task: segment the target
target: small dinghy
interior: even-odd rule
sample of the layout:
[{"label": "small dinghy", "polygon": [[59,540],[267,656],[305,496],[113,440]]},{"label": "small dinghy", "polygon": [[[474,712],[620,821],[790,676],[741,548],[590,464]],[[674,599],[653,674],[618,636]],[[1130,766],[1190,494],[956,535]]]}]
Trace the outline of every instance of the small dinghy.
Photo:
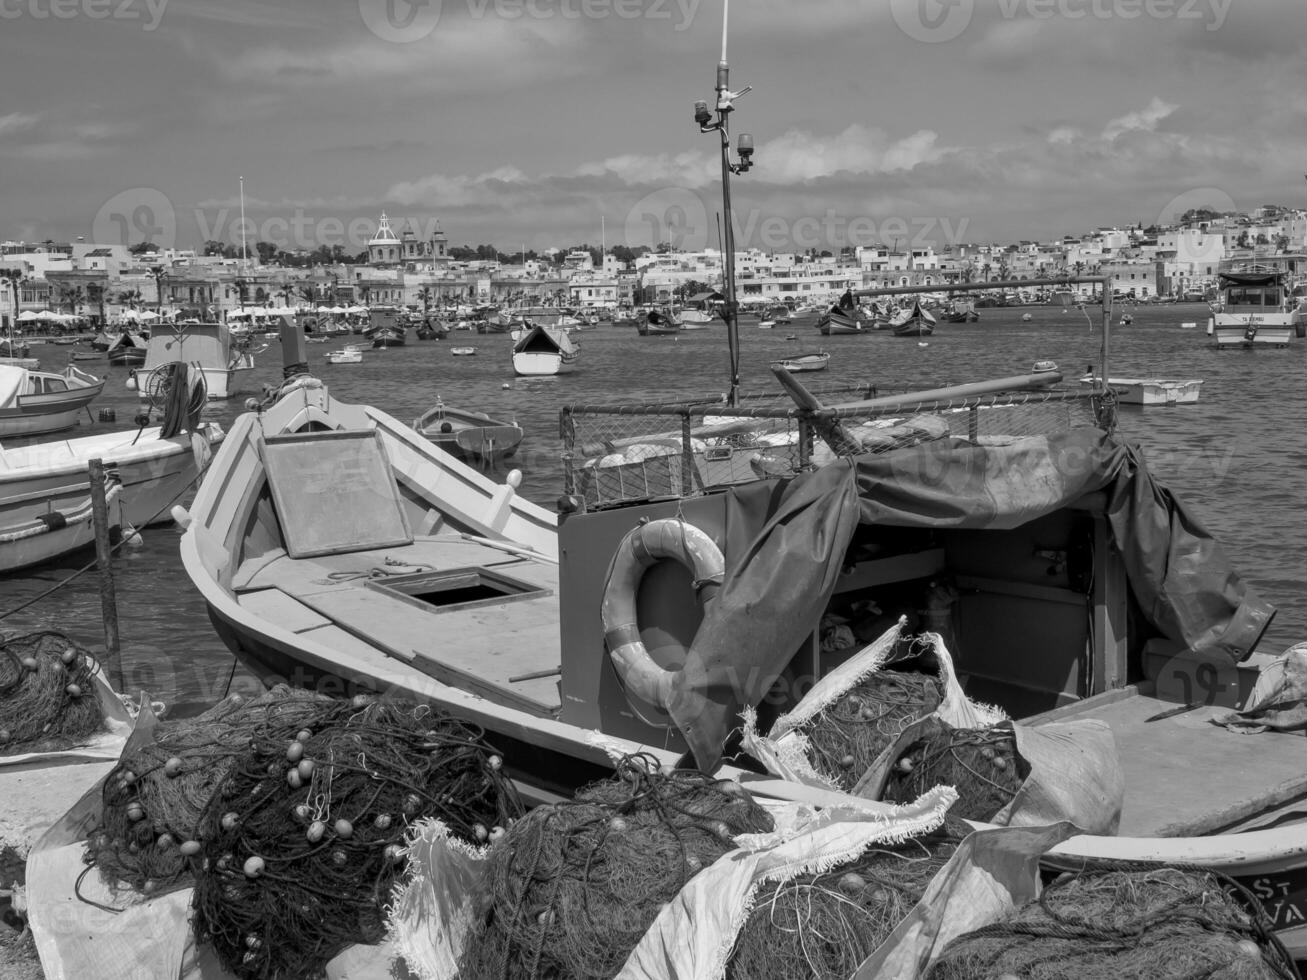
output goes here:
[{"label": "small dinghy", "polygon": [[523,437],[523,430],[513,422],[497,420],[484,413],[450,408],[439,399],[435,406],[414,421],[413,428],[433,444],[463,460],[493,463],[514,454]]}]

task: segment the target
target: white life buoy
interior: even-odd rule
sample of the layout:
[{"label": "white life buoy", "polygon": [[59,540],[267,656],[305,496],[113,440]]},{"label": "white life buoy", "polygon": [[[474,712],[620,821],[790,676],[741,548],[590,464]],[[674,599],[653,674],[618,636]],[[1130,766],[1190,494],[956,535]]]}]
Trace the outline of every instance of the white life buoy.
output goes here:
[{"label": "white life buoy", "polygon": [[[645,523],[629,532],[619,545],[610,568],[602,601],[601,614],[607,648],[623,688],[633,700],[632,707],[640,714],[639,702],[666,712],[670,703],[678,673],[659,666],[650,655],[641,639],[636,610],[639,587],[646,570],[661,559],[672,559],[692,570],[698,602],[706,609],[716,596],[724,576],[724,557],[712,538],[700,528],[678,519],[668,518]],[[657,725],[664,722],[643,718]]]}]

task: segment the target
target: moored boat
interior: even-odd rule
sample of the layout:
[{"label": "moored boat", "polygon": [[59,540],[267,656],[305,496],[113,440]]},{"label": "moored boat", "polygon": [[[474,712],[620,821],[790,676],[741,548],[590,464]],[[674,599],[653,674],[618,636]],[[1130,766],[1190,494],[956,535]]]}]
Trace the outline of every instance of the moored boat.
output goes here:
[{"label": "moored boat", "polygon": [[455,346],[450,348],[450,352],[452,356],[475,356],[477,353],[477,348],[474,346]]},{"label": "moored boat", "polygon": [[817,320],[816,327],[821,333],[828,336],[858,334],[865,332],[863,323],[853,308],[837,304],[829,309]]},{"label": "moored boat", "polygon": [[147,354],[148,340],[140,334],[125,331],[113,338],[106,352],[110,364],[127,366],[144,364]]},{"label": "moored boat", "polygon": [[466,461],[493,463],[514,455],[523,437],[523,431],[516,423],[498,420],[485,413],[450,408],[439,399],[434,406],[413,422],[413,428],[436,446]]},{"label": "moored boat", "polygon": [[[0,518],[0,574],[6,574],[50,562],[94,544],[95,536],[92,497],[84,479],[79,500],[59,507],[43,499],[27,500],[25,508],[5,507]],[[122,524],[120,509],[121,485],[113,475],[106,475],[104,493],[108,511],[109,530],[112,536],[118,534]]]},{"label": "moored boat", "polygon": [[654,309],[648,311],[643,320],[638,323],[638,333],[642,336],[666,336],[680,334],[684,329],[680,320],[671,311]]},{"label": "moored boat", "polygon": [[221,323],[188,322],[162,326],[155,329],[150,338],[143,366],[129,380],[129,386],[134,384],[142,400],[158,401],[160,387],[169,377],[175,363],[184,362],[202,375],[207,397],[212,400],[228,399],[239,392],[242,378],[254,369],[254,357],[248,336],[235,338],[228,327]]},{"label": "moored boat", "polygon": [[322,358],[327,362],[333,364],[351,364],[360,363],[363,359],[363,352],[361,348],[355,345],[347,345],[339,349],[325,352]]},{"label": "moored boat", "polygon": [[793,355],[774,363],[792,373],[811,372],[824,370],[828,367],[831,356],[829,352],[822,351]]},{"label": "moored boat", "polygon": [[1232,348],[1256,349],[1266,347],[1287,347],[1295,334],[1297,317],[1293,309],[1289,308],[1283,274],[1276,271],[1253,270],[1222,272],[1218,278],[1222,295],[1221,307],[1209,320],[1207,334],[1213,338],[1217,349]]},{"label": "moored boat", "polygon": [[513,345],[512,362],[515,373],[520,376],[550,376],[570,373],[575,370],[580,351],[565,329],[538,325],[534,325]]},{"label": "moored boat", "polygon": [[936,319],[932,314],[922,308],[919,298],[914,298],[913,305],[907,310],[890,320],[889,327],[895,337],[921,337],[933,335]]},{"label": "moored boat", "polygon": [[41,435],[70,428],[77,424],[78,416],[102,392],[105,381],[69,365],[62,373],[42,372],[12,365],[0,365],[0,437]]},{"label": "moored boat", "polygon": [[[1142,379],[1113,377],[1108,380],[1108,385],[1116,394],[1118,401],[1122,404],[1143,406],[1189,404],[1198,402],[1203,379],[1176,380],[1153,378]],[[1092,386],[1099,380],[1091,376],[1081,378],[1081,385]]]}]

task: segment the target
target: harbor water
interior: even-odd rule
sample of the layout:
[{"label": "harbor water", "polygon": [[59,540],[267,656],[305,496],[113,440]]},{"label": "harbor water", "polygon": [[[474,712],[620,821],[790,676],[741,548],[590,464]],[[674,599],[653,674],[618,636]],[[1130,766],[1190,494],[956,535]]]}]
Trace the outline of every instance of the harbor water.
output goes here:
[{"label": "harbor water", "polygon": [[[1112,328],[1111,376],[1204,379],[1199,403],[1172,407],[1121,407],[1120,432],[1141,445],[1155,475],[1176,492],[1225,547],[1242,574],[1280,610],[1259,650],[1272,654],[1307,638],[1307,605],[1302,601],[1307,524],[1296,511],[1307,489],[1307,402],[1297,397],[1307,346],[1302,340],[1284,350],[1215,351],[1204,331],[1208,314],[1206,305],[1130,306],[1134,324]],[[523,470],[522,494],[552,510],[563,489],[557,412],[564,403],[660,402],[723,393],[729,368],[725,330],[721,325],[672,337],[639,337],[633,327],[605,325],[576,334],[583,352],[576,373],[558,378],[518,379],[512,375],[509,336],[454,333],[447,342],[411,342],[406,347],[366,352],[362,364],[329,366],[321,356],[355,337],[308,345],[311,367],[341,401],[370,403],[407,423],[442,398],[447,405],[515,419],[527,434],[512,465]],[[823,348],[832,354],[829,371],[803,376],[815,386],[868,383],[891,387],[928,387],[1026,373],[1037,360],[1054,360],[1071,381],[1100,361],[1101,308],[1027,307],[983,310],[976,324],[942,324],[925,344],[879,332],[863,336],[821,337],[811,317],[763,331],[752,318],[741,323],[742,374],[745,391],[775,390],[767,365],[778,358]],[[243,673],[216,634],[180,563],[177,528],[164,524],[144,531],[141,547],[123,549],[115,569],[127,690],[145,691],[182,711],[210,702],[229,690],[254,691],[257,682]],[[102,645],[98,583],[94,571],[0,622],[5,632],[59,628],[91,646]],[[91,412],[114,409],[116,423],[84,422],[71,436],[131,427],[137,396],[124,388],[128,370],[92,360],[78,367],[109,375],[109,384]],[[14,610],[94,558],[81,554],[25,574],[0,579],[0,614]],[[245,399],[281,378],[280,346],[274,341],[232,401],[211,403],[206,417],[227,425],[244,409]],[[32,348],[44,368],[62,368],[70,348],[43,344]],[[451,357],[452,344],[475,344],[475,357]]]}]

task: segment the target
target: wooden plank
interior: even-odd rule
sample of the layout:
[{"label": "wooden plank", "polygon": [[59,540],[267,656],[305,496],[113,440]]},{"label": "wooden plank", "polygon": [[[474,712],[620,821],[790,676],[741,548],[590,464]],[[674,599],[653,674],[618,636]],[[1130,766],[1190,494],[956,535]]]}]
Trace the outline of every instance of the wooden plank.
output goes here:
[{"label": "wooden plank", "polygon": [[244,560],[233,575],[230,587],[233,591],[238,592],[252,588],[262,588],[251,584],[261,571],[278,558],[285,557],[286,553],[284,549],[273,550]]},{"label": "wooden plank", "polygon": [[252,613],[293,632],[299,633],[328,624],[329,620],[294,598],[278,589],[267,589],[256,592],[246,592],[238,597],[242,608]]},{"label": "wooden plank", "polygon": [[1176,707],[1175,703],[1137,695],[1102,703],[1076,717],[1102,720],[1113,731],[1126,781],[1126,800],[1119,835],[1124,836],[1196,836],[1212,833],[1307,791],[1307,766],[1303,765],[1302,738],[1270,732],[1254,736],[1235,734],[1210,722],[1229,709],[1208,706],[1154,721],[1148,720]]},{"label": "wooden plank", "polygon": [[990,593],[1040,601],[1084,606],[1084,597],[1078,593],[1067,589],[967,575],[960,575],[956,577],[956,585],[962,590],[977,590]]}]

